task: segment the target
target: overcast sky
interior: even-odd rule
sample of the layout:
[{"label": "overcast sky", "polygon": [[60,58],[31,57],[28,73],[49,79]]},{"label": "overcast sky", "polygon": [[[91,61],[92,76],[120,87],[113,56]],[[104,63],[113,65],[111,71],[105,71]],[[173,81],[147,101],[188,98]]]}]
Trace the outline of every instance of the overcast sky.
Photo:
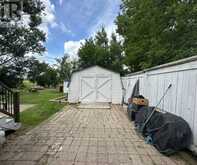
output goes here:
[{"label": "overcast sky", "polygon": [[47,40],[46,45],[47,51],[42,58],[46,61],[50,63],[54,62],[53,58],[62,57],[65,53],[69,54],[72,58],[76,58],[78,49],[81,43],[87,38],[94,35],[97,30],[104,24],[109,35],[116,28],[114,23],[115,19],[119,12],[120,8],[120,0],[42,0],[46,7],[45,12],[42,17],[43,17],[43,22],[40,28],[47,34]]}]

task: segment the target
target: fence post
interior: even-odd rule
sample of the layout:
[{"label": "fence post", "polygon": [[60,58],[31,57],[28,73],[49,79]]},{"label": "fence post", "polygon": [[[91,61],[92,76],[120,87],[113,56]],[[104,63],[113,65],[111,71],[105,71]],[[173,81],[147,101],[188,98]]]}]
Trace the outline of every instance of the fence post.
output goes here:
[{"label": "fence post", "polygon": [[14,94],[14,100],[13,98],[14,104],[14,116],[15,122],[20,122],[20,92],[19,91],[15,91]]}]

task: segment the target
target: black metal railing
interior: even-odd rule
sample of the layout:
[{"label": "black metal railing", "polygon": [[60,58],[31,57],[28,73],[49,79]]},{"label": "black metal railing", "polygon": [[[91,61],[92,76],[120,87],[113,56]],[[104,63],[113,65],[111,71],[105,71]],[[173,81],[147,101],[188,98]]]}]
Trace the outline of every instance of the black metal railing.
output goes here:
[{"label": "black metal railing", "polygon": [[19,122],[20,120],[20,104],[19,91],[15,91],[11,89],[1,82],[0,83],[0,112],[12,117],[15,119],[15,122]]}]

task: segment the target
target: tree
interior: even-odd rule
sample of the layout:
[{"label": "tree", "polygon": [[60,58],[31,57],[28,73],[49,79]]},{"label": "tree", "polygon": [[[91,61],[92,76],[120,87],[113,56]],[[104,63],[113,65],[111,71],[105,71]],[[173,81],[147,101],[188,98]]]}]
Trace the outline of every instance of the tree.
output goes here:
[{"label": "tree", "polygon": [[78,61],[76,60],[70,60],[68,55],[66,54],[61,58],[56,60],[57,62],[56,67],[57,65],[57,70],[59,77],[59,82],[61,83],[65,81],[70,81],[72,73],[75,71],[77,71],[79,66],[78,65]]},{"label": "tree", "polygon": [[[21,72],[23,71],[26,66],[25,64],[27,64],[28,56],[25,56],[26,54],[31,53],[35,53],[40,54],[45,51],[45,47],[43,46],[43,42],[45,42],[45,36],[44,32],[38,29],[38,26],[42,23],[41,14],[44,9],[44,7],[41,1],[39,0],[30,0],[26,1],[23,1],[23,12],[27,15],[29,15],[29,21],[28,25],[22,25],[21,22],[15,22],[15,24],[11,23],[4,26],[4,22],[0,22],[0,72],[1,72],[7,68],[12,68],[12,70],[7,70],[16,73],[12,75],[13,79],[17,79],[18,76],[21,76]],[[6,80],[5,78],[1,77],[1,81]],[[10,73],[8,71],[7,75],[8,77]],[[19,72],[18,68],[22,69]],[[0,73],[1,76],[4,73]],[[13,69],[17,68],[17,70]],[[22,79],[22,77],[19,78]],[[16,84],[18,83],[17,81]]]},{"label": "tree", "polygon": [[37,84],[41,86],[48,87],[56,87],[58,85],[59,81],[57,73],[57,72],[58,71],[53,68],[49,66],[48,66],[45,71],[46,72],[42,72],[37,78]]},{"label": "tree", "polygon": [[117,33],[123,36],[124,40],[124,50],[126,54],[125,63],[129,66],[131,71],[136,71],[182,58],[192,56],[197,53],[197,26],[196,22],[197,14],[196,8],[197,4],[197,1],[189,0],[156,0],[129,0],[122,0],[122,12],[118,17],[116,23],[118,27]]},{"label": "tree", "polygon": [[57,70],[59,74],[59,80],[60,82],[64,82],[66,79],[66,81],[70,81],[71,76],[73,68],[73,65],[71,61],[70,62],[67,55],[66,55],[60,59],[55,60],[57,61]]},{"label": "tree", "polygon": [[110,44],[109,51],[110,49],[110,57],[112,65],[112,68],[111,69],[117,72],[119,72],[123,74],[124,73],[123,66],[123,58],[124,60],[123,54],[123,50],[121,44],[121,42],[117,40],[117,38],[115,34],[113,32],[112,34]]},{"label": "tree", "polygon": [[92,66],[92,65],[96,65],[97,63],[96,47],[95,43],[94,42],[93,38],[89,38],[91,39],[86,39],[84,44],[82,44],[80,48],[78,53],[79,57],[79,67],[80,69]]},{"label": "tree", "polygon": [[108,47],[108,41],[109,43],[107,36],[107,34],[103,26],[100,31],[98,31],[95,37],[95,44],[103,48],[107,49]]},{"label": "tree", "polygon": [[79,57],[79,68],[83,69],[94,65],[98,65],[121,73],[123,72],[122,60],[123,56],[122,53],[122,49],[121,42],[118,42],[115,34],[112,34],[111,41],[108,40],[107,34],[104,28],[101,29],[101,30],[97,32],[94,38],[87,39],[84,44],[82,44],[80,48],[78,53]]},{"label": "tree", "polygon": [[3,67],[0,67],[0,81],[7,85],[8,86],[12,88],[16,88],[19,87],[22,82],[24,77],[26,73],[26,71],[24,65],[25,64],[29,61],[28,60],[24,58],[23,60],[17,60],[15,61],[15,65],[7,65]]},{"label": "tree", "polygon": [[45,49],[42,43],[45,41],[45,35],[42,31],[37,28],[41,23],[42,21],[40,15],[44,8],[42,4],[39,0],[35,1],[36,0],[27,0],[29,1],[24,1],[23,8],[24,8],[23,12],[30,16],[30,21],[28,25],[21,25],[18,23],[14,24],[14,25],[10,24],[7,26],[3,26],[3,24],[1,21],[0,32],[0,65],[6,64],[11,61],[13,61],[17,58],[22,58],[28,53],[42,53]]},{"label": "tree", "polygon": [[27,70],[28,74],[28,80],[29,80],[34,83],[37,83],[38,79],[39,78],[41,74],[46,72],[48,67],[48,64],[44,63],[42,63],[38,60],[37,59],[32,57],[30,61],[29,59],[28,68],[28,72]]},{"label": "tree", "polygon": [[102,66],[106,68],[111,69],[112,61],[111,61],[109,45],[109,41],[107,37],[107,34],[103,26],[100,31],[98,31],[95,37],[96,53],[97,62],[96,64],[100,66]]},{"label": "tree", "polygon": [[43,62],[41,62],[34,58],[32,58],[30,63],[27,65],[29,65],[28,74],[27,78],[32,82],[37,84],[38,85],[46,87],[55,87],[59,82],[58,71],[54,68]]}]

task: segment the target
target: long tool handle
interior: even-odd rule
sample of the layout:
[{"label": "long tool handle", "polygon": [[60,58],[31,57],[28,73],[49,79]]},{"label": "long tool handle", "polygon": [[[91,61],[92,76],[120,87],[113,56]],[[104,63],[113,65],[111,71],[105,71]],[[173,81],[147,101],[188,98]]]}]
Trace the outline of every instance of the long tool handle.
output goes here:
[{"label": "long tool handle", "polygon": [[162,100],[163,100],[166,95],[168,91],[172,86],[172,84],[170,84],[163,95],[158,103],[149,116],[145,122],[142,128],[142,132],[143,131],[146,125],[150,120],[155,112],[157,108],[160,104]]}]

